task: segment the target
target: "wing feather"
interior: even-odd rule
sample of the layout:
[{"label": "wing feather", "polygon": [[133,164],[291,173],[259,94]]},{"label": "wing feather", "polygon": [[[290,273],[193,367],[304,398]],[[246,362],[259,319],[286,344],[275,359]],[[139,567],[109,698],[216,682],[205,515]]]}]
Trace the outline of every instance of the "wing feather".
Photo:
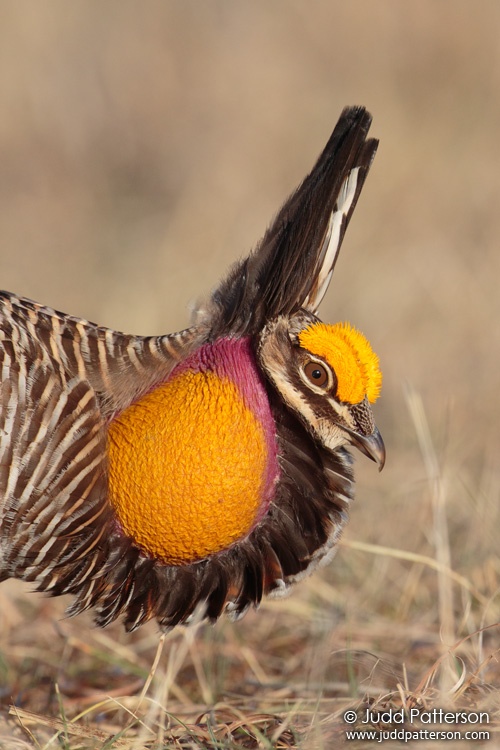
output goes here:
[{"label": "wing feather", "polygon": [[311,172],[286,202],[254,252],[234,267],[229,276],[214,293],[206,311],[214,339],[224,331],[231,331],[232,335],[253,335],[261,329],[266,321],[278,316],[295,314],[301,307],[315,313],[328,286],[343,238],[377,149],[378,141],[367,138],[372,116],[362,107],[347,107],[343,112],[325,148]]}]

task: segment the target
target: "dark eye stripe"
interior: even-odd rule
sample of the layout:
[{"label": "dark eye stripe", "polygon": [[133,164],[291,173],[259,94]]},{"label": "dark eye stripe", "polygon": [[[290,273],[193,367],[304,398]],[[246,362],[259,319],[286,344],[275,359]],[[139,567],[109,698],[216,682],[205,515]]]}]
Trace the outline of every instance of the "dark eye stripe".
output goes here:
[{"label": "dark eye stripe", "polygon": [[329,380],[329,375],[327,369],[323,365],[316,362],[310,361],[303,368],[304,373],[311,383],[318,387],[323,387],[328,386]]}]

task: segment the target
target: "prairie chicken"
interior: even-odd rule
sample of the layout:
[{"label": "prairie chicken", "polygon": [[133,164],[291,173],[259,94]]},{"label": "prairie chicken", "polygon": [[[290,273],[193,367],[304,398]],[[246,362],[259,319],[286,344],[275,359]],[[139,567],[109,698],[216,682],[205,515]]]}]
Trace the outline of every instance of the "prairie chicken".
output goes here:
[{"label": "prairie chicken", "polygon": [[381,381],[378,360],[366,338],[348,324],[324,325],[315,314],[330,282],[338,251],[378,145],[366,136],[372,119],[363,107],[346,108],[311,173],[286,202],[255,251],[234,266],[185,331],[158,337],[127,336],[6,293],[0,293],[0,358],[2,370],[0,400],[0,581],[12,577],[33,582],[36,589],[54,595],[73,594],[69,615],[94,607],[97,625],[105,626],[121,615],[128,631],[155,617],[162,629],[187,621],[196,610],[213,622],[225,611],[237,617],[267,594],[280,594],[332,556],[346,519],[353,494],[352,460],[345,446],[352,445],[383,466],[386,451],[369,406],[378,397]]}]

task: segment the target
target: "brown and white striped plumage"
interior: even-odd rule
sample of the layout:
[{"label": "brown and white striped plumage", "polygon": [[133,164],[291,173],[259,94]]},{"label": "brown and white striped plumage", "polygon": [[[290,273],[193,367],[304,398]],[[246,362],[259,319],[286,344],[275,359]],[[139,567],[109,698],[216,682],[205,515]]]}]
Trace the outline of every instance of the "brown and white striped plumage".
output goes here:
[{"label": "brown and white striped plumage", "polygon": [[[0,580],[13,577],[33,582],[36,588],[54,595],[69,593],[74,596],[71,615],[95,606],[97,624],[105,625],[122,615],[129,630],[155,616],[163,628],[187,621],[197,607],[203,606],[205,616],[214,621],[224,610],[239,616],[251,605],[257,605],[265,593],[279,593],[330,557],[346,520],[353,489],[351,459],[342,439],[337,447],[325,446],[290,406],[286,389],[301,390],[282,349],[282,370],[274,377],[268,356],[281,360],[279,337],[267,346],[268,332],[287,325],[291,336],[312,319],[328,286],[341,242],[378,144],[366,138],[371,118],[363,108],[346,108],[312,172],[283,207],[255,251],[235,266],[197,315],[195,325],[179,333],[158,337],[128,336],[58,312],[5,292],[0,294]],[[108,496],[107,434],[110,423],[131,404],[167,380],[174,367],[202,346],[223,337],[250,337],[266,378],[266,388],[275,424],[280,472],[275,495],[265,517],[247,536],[221,552],[187,565],[170,565],[146,555],[120,529]],[[349,440],[370,453],[362,444],[367,438]],[[307,408],[315,410],[314,393]]]}]

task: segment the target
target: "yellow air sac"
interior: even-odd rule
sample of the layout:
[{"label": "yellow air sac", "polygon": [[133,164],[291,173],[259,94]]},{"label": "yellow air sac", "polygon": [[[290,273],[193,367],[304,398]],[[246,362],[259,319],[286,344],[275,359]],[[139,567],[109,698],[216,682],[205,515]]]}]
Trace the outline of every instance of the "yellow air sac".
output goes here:
[{"label": "yellow air sac", "polygon": [[123,531],[148,555],[169,564],[179,565],[197,561],[229,547],[250,532],[267,508],[274,479],[275,448],[273,435],[270,445],[267,418],[262,422],[260,408],[252,409],[240,387],[229,378],[209,369],[202,371],[184,369],[127,409],[110,424],[108,445],[110,498]]}]

